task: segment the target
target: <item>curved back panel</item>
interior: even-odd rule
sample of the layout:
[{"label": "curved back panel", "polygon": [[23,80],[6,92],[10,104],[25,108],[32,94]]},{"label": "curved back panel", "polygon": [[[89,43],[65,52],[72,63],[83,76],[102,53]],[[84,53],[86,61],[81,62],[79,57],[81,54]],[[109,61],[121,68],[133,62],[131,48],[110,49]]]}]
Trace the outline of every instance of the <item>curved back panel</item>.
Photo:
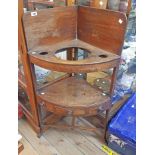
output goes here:
[{"label": "curved back panel", "polygon": [[126,16],[122,13],[108,10],[99,9],[87,7],[79,6],[78,11],[78,22],[77,35],[78,39],[79,39],[90,44],[98,47],[113,53],[120,55],[122,50],[122,46],[124,41],[124,36],[126,28],[127,22]]},{"label": "curved back panel", "polygon": [[24,14],[23,18],[23,22],[25,33],[28,50],[29,50],[36,46],[41,45],[46,45],[51,44],[49,45],[62,41],[67,40],[71,40],[76,38],[76,34],[77,16],[77,7],[71,6],[73,7],[66,7],[47,9],[42,10],[34,11],[38,13],[37,14],[36,16],[31,16],[31,12]]}]

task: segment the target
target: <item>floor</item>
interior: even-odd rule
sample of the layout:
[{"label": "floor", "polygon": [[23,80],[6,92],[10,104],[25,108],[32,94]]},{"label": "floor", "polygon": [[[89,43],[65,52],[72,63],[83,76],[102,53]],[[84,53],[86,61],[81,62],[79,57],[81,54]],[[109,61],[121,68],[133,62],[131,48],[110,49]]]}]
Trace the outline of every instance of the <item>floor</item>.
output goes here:
[{"label": "floor", "polygon": [[[94,133],[90,132],[89,133],[84,131],[74,130],[64,130],[52,129],[52,128],[46,131],[40,139],[37,137],[35,133],[27,122],[26,120],[22,119],[20,120],[19,121],[19,132],[22,136],[22,138],[21,142],[22,142],[24,146],[24,150],[19,154],[22,155],[105,155],[107,154],[102,151],[101,147],[103,143]],[[78,123],[81,124],[87,123],[79,119]]]}]

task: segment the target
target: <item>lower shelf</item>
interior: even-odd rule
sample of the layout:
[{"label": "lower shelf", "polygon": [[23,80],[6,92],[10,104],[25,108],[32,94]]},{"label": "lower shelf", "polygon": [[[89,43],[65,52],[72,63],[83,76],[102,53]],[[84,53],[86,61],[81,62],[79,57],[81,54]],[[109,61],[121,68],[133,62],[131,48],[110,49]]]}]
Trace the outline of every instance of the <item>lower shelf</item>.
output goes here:
[{"label": "lower shelf", "polygon": [[[108,96],[104,96],[104,94],[99,90],[90,85],[88,82],[82,79],[78,79],[75,77],[70,77],[63,80],[57,82],[41,89],[39,90],[37,94],[39,99],[41,102],[45,102],[47,109],[47,111],[49,107],[49,111],[57,112],[57,108],[62,108],[71,110],[73,111],[77,109],[88,111],[89,114],[96,114],[99,107],[104,108],[105,110],[109,108],[110,106],[110,99]],[[59,109],[60,113],[64,111],[61,109],[62,110]],[[53,109],[49,106],[55,106]],[[84,114],[86,113],[81,112]]]}]

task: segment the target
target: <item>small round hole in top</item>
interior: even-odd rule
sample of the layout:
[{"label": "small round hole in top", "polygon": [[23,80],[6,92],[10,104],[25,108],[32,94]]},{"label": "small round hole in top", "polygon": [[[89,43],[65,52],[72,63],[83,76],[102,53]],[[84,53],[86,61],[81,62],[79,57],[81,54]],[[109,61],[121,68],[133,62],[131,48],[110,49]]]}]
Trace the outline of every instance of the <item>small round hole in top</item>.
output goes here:
[{"label": "small round hole in top", "polygon": [[41,52],[38,54],[43,55],[47,55],[49,53],[47,52]]},{"label": "small round hole in top", "polygon": [[107,58],[108,56],[104,54],[98,56],[102,58]]}]

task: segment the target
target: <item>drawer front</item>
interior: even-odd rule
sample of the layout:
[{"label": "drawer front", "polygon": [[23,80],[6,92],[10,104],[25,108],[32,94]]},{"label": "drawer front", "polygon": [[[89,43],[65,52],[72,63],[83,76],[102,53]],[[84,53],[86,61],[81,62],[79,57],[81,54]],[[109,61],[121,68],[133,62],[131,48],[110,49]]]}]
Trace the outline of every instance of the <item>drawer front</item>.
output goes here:
[{"label": "drawer front", "polygon": [[45,107],[47,111],[57,114],[62,115],[67,115],[68,113],[68,111],[64,108],[59,107],[54,105],[50,103],[44,102],[46,101],[42,101],[41,100],[40,105]]}]

